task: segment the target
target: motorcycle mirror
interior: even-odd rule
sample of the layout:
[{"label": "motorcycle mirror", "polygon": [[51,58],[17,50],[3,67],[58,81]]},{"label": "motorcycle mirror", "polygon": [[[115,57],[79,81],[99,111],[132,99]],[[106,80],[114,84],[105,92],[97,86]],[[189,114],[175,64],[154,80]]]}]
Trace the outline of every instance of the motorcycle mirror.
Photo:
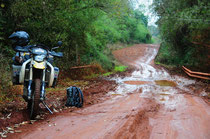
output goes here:
[{"label": "motorcycle mirror", "polygon": [[60,47],[62,46],[62,41],[58,41],[57,46]]},{"label": "motorcycle mirror", "polygon": [[57,43],[57,47],[53,47],[51,50],[57,49],[62,46],[62,41],[58,41]]}]

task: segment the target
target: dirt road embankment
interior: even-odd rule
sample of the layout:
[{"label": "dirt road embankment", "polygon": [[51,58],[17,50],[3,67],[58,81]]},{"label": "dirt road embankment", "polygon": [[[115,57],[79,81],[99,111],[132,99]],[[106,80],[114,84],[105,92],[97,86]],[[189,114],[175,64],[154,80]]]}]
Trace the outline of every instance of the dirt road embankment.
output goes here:
[{"label": "dirt road embankment", "polygon": [[193,94],[198,92],[204,95],[207,93],[202,83],[176,75],[171,75],[162,68],[154,66],[154,62],[153,61],[158,51],[159,47],[158,45],[152,45],[141,44],[126,48],[113,52],[114,56],[122,63],[131,66],[135,68],[135,71],[125,77],[110,77],[109,80],[117,81],[118,85],[116,90],[107,93],[109,99],[101,103],[96,104],[71,112],[61,114],[44,122],[27,127],[31,128],[23,132],[9,137],[12,138],[24,138],[28,139],[37,138],[41,139],[44,138],[60,138],[64,139],[75,138],[93,139],[110,138],[143,138],[172,139],[176,138],[197,139],[205,139],[210,138],[210,106],[198,96],[194,96]]}]

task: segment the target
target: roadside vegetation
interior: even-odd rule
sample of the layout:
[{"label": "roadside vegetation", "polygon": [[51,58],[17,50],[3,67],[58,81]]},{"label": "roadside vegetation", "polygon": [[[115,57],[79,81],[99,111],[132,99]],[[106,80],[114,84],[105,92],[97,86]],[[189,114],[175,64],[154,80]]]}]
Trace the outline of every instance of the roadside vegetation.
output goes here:
[{"label": "roadside vegetation", "polygon": [[138,9],[134,10],[133,6],[129,0],[90,0],[86,1],[78,0],[32,0],[28,1],[24,0],[0,0],[0,73],[0,103],[13,94],[16,94],[11,89],[11,69],[12,57],[15,53],[12,49],[11,44],[7,38],[15,31],[23,30],[29,33],[31,41],[30,44],[41,43],[51,47],[55,46],[58,40],[63,41],[63,45],[58,51],[64,51],[64,58],[56,60],[56,63],[64,73],[74,66],[77,66],[91,64],[99,64],[105,72],[112,72],[116,66],[109,46],[119,43],[128,45],[134,43],[152,43],[152,37],[148,29],[148,25],[147,17]]},{"label": "roadside vegetation", "polygon": [[156,58],[156,64],[165,64],[174,67],[179,67],[183,65],[191,68],[196,70],[200,70],[204,72],[209,72],[210,67],[209,54],[209,50],[210,42],[209,38],[210,34],[210,30],[209,26],[210,22],[209,12],[210,14],[209,1],[207,0],[163,0],[165,1],[159,0],[154,0],[153,8],[159,18],[157,22],[160,32],[162,42],[160,48],[158,55]]}]

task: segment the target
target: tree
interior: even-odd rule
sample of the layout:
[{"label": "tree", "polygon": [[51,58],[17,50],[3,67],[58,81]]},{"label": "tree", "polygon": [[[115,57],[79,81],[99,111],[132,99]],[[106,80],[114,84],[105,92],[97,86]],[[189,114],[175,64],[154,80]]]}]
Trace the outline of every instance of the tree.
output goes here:
[{"label": "tree", "polygon": [[[210,11],[209,6],[209,2],[206,0],[175,0],[154,0],[153,8],[157,14],[160,18],[157,22],[159,26],[160,31],[162,38],[162,42],[160,52],[158,57],[159,61],[164,61],[168,64],[198,66],[207,62],[206,60],[208,49],[200,45],[195,44],[194,42],[205,43],[209,43],[208,39],[209,29],[209,23],[210,19],[208,15]],[[161,58],[161,53],[165,51],[169,54],[162,57]]]}]

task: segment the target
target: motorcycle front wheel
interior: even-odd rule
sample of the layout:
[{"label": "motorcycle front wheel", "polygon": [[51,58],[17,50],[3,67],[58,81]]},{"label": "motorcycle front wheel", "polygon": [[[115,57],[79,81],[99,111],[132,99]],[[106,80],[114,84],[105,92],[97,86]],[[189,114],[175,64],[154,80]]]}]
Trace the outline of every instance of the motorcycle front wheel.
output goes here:
[{"label": "motorcycle front wheel", "polygon": [[41,80],[39,79],[35,79],[34,82],[34,91],[33,96],[31,100],[29,100],[28,105],[29,108],[30,106],[30,118],[31,120],[35,119],[39,111],[40,95],[41,84]]}]

